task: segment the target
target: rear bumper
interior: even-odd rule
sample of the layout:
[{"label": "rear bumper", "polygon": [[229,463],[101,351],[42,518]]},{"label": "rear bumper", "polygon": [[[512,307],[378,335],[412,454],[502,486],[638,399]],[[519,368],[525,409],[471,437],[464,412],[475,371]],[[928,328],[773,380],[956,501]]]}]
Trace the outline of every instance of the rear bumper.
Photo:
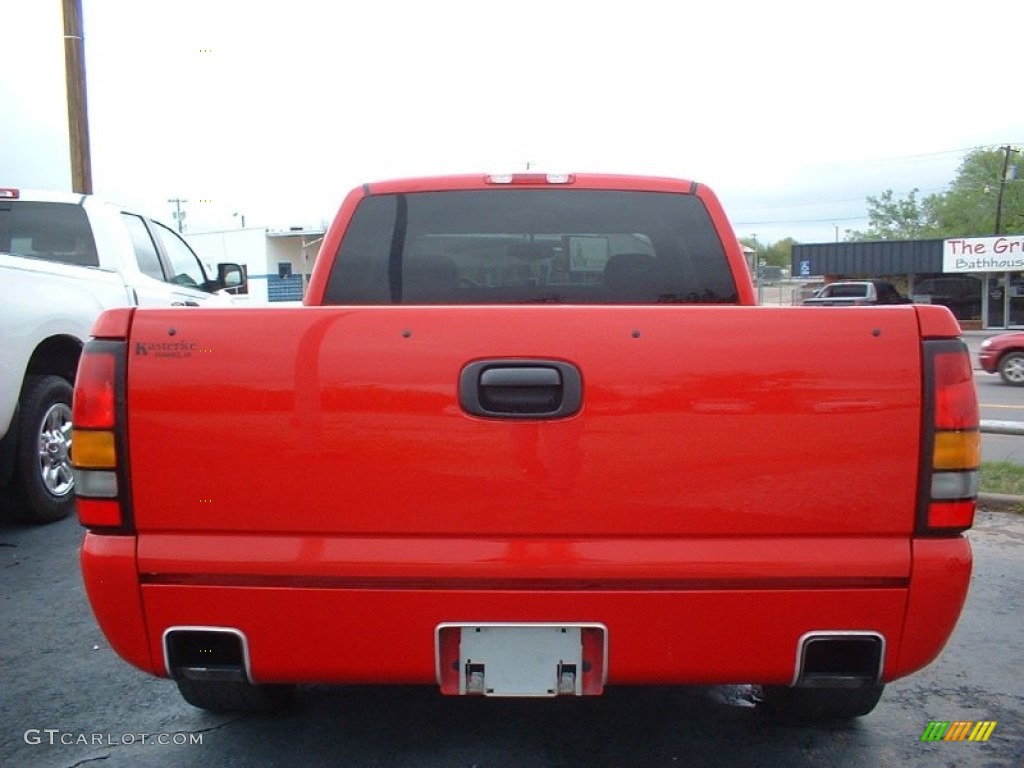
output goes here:
[{"label": "rear bumper", "polygon": [[[444,623],[595,623],[607,628],[607,684],[791,683],[802,637],[814,632],[878,633],[885,642],[883,681],[907,675],[936,658],[952,631],[966,596],[971,567],[970,547],[965,538],[912,541],[911,569],[900,577],[880,557],[864,565],[860,576],[784,578],[777,574],[756,575],[761,564],[719,563],[717,575],[707,562],[695,571],[676,564],[681,578],[587,579],[510,579],[487,586],[487,579],[423,579],[412,574],[371,580],[281,573],[242,577],[237,574],[154,572],[152,559],[137,560],[131,538],[112,546],[106,537],[87,534],[82,554],[87,590],[99,623],[114,647],[126,660],[155,675],[166,676],[163,634],[172,627],[212,627],[233,629],[246,638],[248,673],[255,682],[344,683],[435,683],[437,628]],[[808,562],[813,562],[812,543],[805,543]]]},{"label": "rear bumper", "polygon": [[[690,593],[596,592],[505,592],[296,590],[159,586],[143,589],[147,615],[153,628],[183,625],[237,628],[247,639],[251,677],[259,682],[362,683],[434,683],[436,678],[436,633],[442,623],[600,623],[607,627],[608,684],[758,682],[789,683],[794,677],[797,647],[802,636],[810,630],[872,630],[891,638],[900,635],[907,594],[902,590],[878,590],[768,593],[751,591]],[[149,636],[153,658],[161,658],[161,634],[155,631]],[[897,660],[891,650],[885,666],[894,666]],[[163,675],[168,671],[158,668],[149,671]]]}]

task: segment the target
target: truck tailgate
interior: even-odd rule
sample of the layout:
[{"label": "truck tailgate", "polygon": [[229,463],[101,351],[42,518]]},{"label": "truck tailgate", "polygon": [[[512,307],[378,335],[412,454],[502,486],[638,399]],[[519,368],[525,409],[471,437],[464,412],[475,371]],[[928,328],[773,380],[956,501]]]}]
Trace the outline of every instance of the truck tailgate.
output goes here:
[{"label": "truck tailgate", "polygon": [[[135,316],[127,365],[134,521],[139,533],[245,531],[252,534],[450,536],[892,536],[913,528],[920,431],[920,352],[914,308],[838,312],[808,308],[523,306],[519,307],[381,307],[262,310],[141,310]],[[563,361],[579,369],[583,400],[578,414],[559,420],[470,416],[459,404],[460,374],[473,361],[521,359]]]}]

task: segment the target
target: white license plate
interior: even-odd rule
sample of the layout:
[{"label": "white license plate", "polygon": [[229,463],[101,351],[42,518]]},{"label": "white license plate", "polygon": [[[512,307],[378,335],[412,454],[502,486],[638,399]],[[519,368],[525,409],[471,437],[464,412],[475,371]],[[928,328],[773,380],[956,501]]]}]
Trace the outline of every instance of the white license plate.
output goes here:
[{"label": "white license plate", "polygon": [[595,695],[602,692],[605,676],[605,628],[598,624],[507,624],[482,623],[478,624],[442,624],[437,629],[436,638],[438,679],[443,693],[455,695],[476,695],[502,697],[541,697]]}]

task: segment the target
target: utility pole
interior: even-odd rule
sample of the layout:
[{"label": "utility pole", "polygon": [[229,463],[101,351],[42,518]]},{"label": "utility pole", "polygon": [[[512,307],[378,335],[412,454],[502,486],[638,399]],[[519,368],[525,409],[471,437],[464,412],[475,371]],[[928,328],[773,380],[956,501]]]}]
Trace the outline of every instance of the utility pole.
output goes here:
[{"label": "utility pole", "polygon": [[188,202],[188,199],[174,198],[167,201],[174,204],[176,208],[173,218],[177,221],[177,224],[179,233],[183,233],[184,229],[183,221],[184,221],[186,214],[182,209],[182,205]]},{"label": "utility pole", "polygon": [[88,124],[83,31],[81,0],[63,0],[64,42],[69,138],[72,178],[72,190],[77,193],[92,194],[91,162]]},{"label": "utility pole", "polygon": [[1007,182],[1007,173],[1009,166],[1010,153],[1017,153],[1020,151],[1008,145],[1001,148],[1004,152],[1004,161],[999,186],[997,200],[994,235],[999,236],[1001,229],[1002,208],[1005,186]]}]

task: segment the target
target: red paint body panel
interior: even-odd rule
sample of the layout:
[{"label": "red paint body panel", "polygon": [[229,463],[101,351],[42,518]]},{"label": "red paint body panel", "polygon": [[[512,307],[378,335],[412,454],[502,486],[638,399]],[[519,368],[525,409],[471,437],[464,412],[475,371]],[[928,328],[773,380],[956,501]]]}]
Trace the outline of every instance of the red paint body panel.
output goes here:
[{"label": "red paint body panel", "polygon": [[945,307],[925,305],[915,305],[915,309],[918,313],[922,339],[957,338],[960,334],[960,327],[954,316]]},{"label": "red paint body panel", "polygon": [[102,313],[94,324],[91,333],[92,337],[98,339],[122,339],[128,336],[135,307],[125,307],[108,310]]},{"label": "red paint body panel", "polygon": [[[835,312],[823,308],[489,307],[151,311],[136,313],[130,351],[142,345],[154,348],[170,337],[195,349],[186,356],[128,355],[130,465],[157,469],[133,473],[135,521],[139,533],[243,531],[272,534],[400,534],[512,536],[662,535],[677,536],[908,535],[913,528],[921,401],[917,322],[913,307]],[[479,358],[542,357],[576,364],[584,380],[583,408],[574,418],[548,422],[481,419],[464,413],[457,398],[460,370]]]},{"label": "red paint body panel", "polygon": [[151,655],[146,621],[143,607],[136,560],[136,538],[129,536],[111,536],[86,533],[80,553],[84,584],[94,614],[112,647],[122,658],[139,668],[159,675],[159,661],[154,666],[154,659],[160,660],[163,654]]},{"label": "red paint body panel", "polygon": [[204,534],[148,533],[139,537],[138,566],[144,582],[266,586],[329,586],[342,588],[428,585],[467,588],[477,586],[549,589],[566,585],[596,589],[612,584],[645,589],[713,588],[877,586],[906,587],[910,576],[910,542],[904,537],[754,537],[689,538],[676,536],[613,538],[436,537],[425,534],[397,537],[371,536],[347,537],[260,535],[241,532]]},{"label": "red paint body panel", "polygon": [[[87,588],[98,619],[118,653],[141,669],[163,676],[161,637],[172,626],[231,626],[244,631],[251,647],[253,679],[264,681],[429,683],[434,673],[433,630],[444,621],[599,621],[610,628],[610,683],[788,682],[794,671],[796,642],[811,630],[868,630],[882,633],[888,640],[884,677],[890,680],[910,673],[931,661],[943,648],[962,606],[970,573],[970,551],[965,539],[917,541],[914,580],[894,578],[894,570],[878,564],[872,573],[896,586],[886,588],[802,589],[768,578],[763,589],[729,588],[724,580],[707,575],[712,565],[683,570],[706,573],[686,591],[656,590],[633,581],[618,591],[513,588],[508,590],[432,589],[413,577],[404,589],[378,585],[317,586],[312,574],[290,578],[286,575],[312,570],[307,566],[269,568],[246,564],[252,573],[261,570],[278,574],[263,584],[230,583],[241,579],[214,575],[184,557],[173,564],[193,568],[191,583],[147,583],[141,589],[147,618],[126,595],[138,592],[131,538],[89,535],[82,556]],[[155,562],[142,558],[142,572],[153,574]],[[283,545],[275,561],[294,562]],[[208,551],[224,542],[214,539]]]},{"label": "red paint body panel", "polygon": [[[970,575],[971,552],[964,538],[915,539],[931,461],[921,337],[955,339],[960,331],[947,309],[904,306],[842,310],[735,305],[309,306],[295,309],[145,310],[109,317],[97,327],[105,337],[126,336],[123,442],[129,470],[122,474],[128,536],[88,535],[82,555],[87,586],[100,623],[118,652],[143,669],[163,675],[163,633],[171,627],[217,627],[243,632],[255,682],[434,683],[436,627],[444,623],[558,623],[607,626],[608,683],[792,683],[801,638],[810,632],[875,632],[885,640],[884,681],[910,673],[939,654],[960,612]],[[552,419],[485,418],[464,410],[460,383],[465,367],[483,360],[541,360],[575,367],[582,382],[582,402],[572,416]],[[755,302],[741,250],[716,198],[706,187],[676,180],[578,175],[573,188],[643,190],[697,195],[717,226],[744,305]],[[347,223],[361,198],[377,193],[486,188],[484,176],[411,180],[370,185],[349,194],[325,240],[306,304],[319,304]]]},{"label": "red paint body panel", "polygon": [[937,657],[955,626],[967,596],[972,566],[972,555],[969,542],[963,536],[949,539],[919,539],[914,541],[914,570],[908,602],[907,614],[898,666],[899,675],[907,675],[927,665]]},{"label": "red paint body panel", "polygon": [[[435,628],[441,622],[600,622],[608,626],[608,685],[736,682],[790,683],[794,675],[798,640],[808,629],[873,629],[898,640],[906,604],[906,590],[755,590],[670,592],[491,591],[244,588],[150,585],[143,588],[148,618],[154,630],[150,636],[152,654],[160,654],[160,628],[184,625],[213,625],[238,627],[250,640],[252,677],[259,682],[389,683],[435,683]],[[895,642],[886,657],[886,667],[895,666]]]}]

